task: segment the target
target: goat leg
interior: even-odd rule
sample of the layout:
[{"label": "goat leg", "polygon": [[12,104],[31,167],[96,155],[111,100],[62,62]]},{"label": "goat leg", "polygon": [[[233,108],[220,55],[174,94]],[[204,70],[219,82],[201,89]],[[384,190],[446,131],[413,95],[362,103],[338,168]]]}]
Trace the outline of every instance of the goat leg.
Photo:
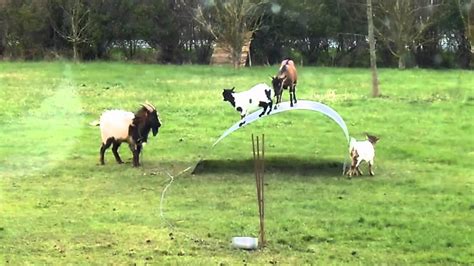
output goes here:
[{"label": "goat leg", "polygon": [[355,169],[356,169],[358,161],[357,162],[358,154],[353,150],[350,155],[351,155],[351,161],[350,170],[349,168],[348,173],[349,177],[351,177],[356,174],[357,174]]},{"label": "goat leg", "polygon": [[354,173],[354,163],[352,162],[349,168],[346,173],[349,177],[353,177],[352,176]]},{"label": "goat leg", "polygon": [[295,105],[297,103],[296,92],[296,85],[294,85],[293,88],[292,92],[293,94],[293,98]]},{"label": "goat leg", "polygon": [[140,166],[139,161],[139,157],[140,149],[141,145],[133,143],[131,143],[130,142],[129,147],[132,152],[133,156],[133,166],[136,167]]},{"label": "goat leg", "polygon": [[290,97],[290,107],[293,107],[293,96],[291,90],[289,91]]},{"label": "goat leg", "polygon": [[121,144],[120,142],[114,142],[112,147],[112,151],[116,160],[117,163],[119,164],[123,164],[123,162],[120,157],[118,151],[119,148]]},{"label": "goat leg", "polygon": [[100,149],[100,164],[103,165],[105,164],[104,158],[104,154],[106,149],[104,148],[105,146],[103,143]]},{"label": "goat leg", "polygon": [[348,173],[349,177],[351,177],[355,175],[355,173],[354,169],[350,168],[352,169],[349,169]]},{"label": "goat leg", "polygon": [[355,152],[355,156],[358,156],[356,157],[355,158],[354,168],[357,173],[357,175],[363,175],[362,171],[359,169],[360,163],[361,165],[362,160],[358,160],[356,159],[360,156],[356,153],[358,152]]},{"label": "goat leg", "polygon": [[259,106],[263,108],[263,110],[259,115],[259,117],[263,116],[265,114],[268,107],[268,103],[264,102],[259,102]]},{"label": "goat leg", "polygon": [[139,161],[139,157],[137,151],[134,151],[133,158],[133,165],[134,167],[138,167],[140,166]]},{"label": "goat leg", "polygon": [[368,166],[369,174],[372,176],[374,176],[374,172],[372,170],[372,163],[369,162]]},{"label": "goat leg", "polygon": [[136,165],[137,167],[141,165],[140,162],[139,158],[142,148],[142,144],[137,144],[136,151]]},{"label": "goat leg", "polygon": [[103,143],[100,149],[100,161],[101,165],[104,165],[105,163],[104,159],[105,151],[112,145],[113,139],[114,138],[111,138],[107,139],[106,143]]}]

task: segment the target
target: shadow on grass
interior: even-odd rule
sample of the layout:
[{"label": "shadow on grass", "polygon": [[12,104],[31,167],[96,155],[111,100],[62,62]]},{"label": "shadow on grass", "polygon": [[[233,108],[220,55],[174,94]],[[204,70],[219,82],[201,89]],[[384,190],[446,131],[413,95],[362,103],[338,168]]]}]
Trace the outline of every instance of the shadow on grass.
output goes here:
[{"label": "shadow on grass", "polygon": [[[265,160],[265,173],[279,173],[292,175],[317,176],[341,176],[344,164],[343,162],[335,161],[307,160],[299,158],[270,158]],[[254,173],[254,163],[252,159],[239,160],[233,159],[223,159],[219,160],[203,160],[199,162],[192,173],[197,175],[202,174],[217,174],[228,173],[241,174]]]}]

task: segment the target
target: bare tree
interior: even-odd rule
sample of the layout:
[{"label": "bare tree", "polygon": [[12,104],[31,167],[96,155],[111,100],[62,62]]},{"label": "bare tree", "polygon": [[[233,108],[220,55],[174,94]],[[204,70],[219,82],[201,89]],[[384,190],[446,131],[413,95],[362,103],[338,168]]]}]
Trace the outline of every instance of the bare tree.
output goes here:
[{"label": "bare tree", "polygon": [[223,44],[230,52],[233,64],[235,68],[240,67],[240,59],[243,45],[248,36],[258,30],[263,13],[260,8],[265,1],[261,0],[257,2],[248,0],[216,0],[214,5],[205,7],[201,4],[198,5],[194,16],[196,21],[205,29],[212,34],[216,41]]},{"label": "bare tree", "polygon": [[64,15],[64,24],[62,28],[57,25],[57,22],[52,19],[51,18],[52,26],[57,33],[63,38],[72,44],[73,50],[73,60],[78,62],[79,58],[78,46],[82,43],[87,42],[86,31],[90,25],[90,19],[89,15],[90,11],[84,4],[82,0],[64,0],[62,1],[58,1],[57,3],[62,10]]},{"label": "bare tree", "polygon": [[2,57],[6,48],[7,44],[8,26],[5,11],[7,5],[7,1],[5,0],[0,0],[0,58]]},{"label": "bare tree", "polygon": [[471,53],[474,54],[474,0],[471,0],[469,5],[468,8],[468,34],[471,46]]},{"label": "bare tree", "polygon": [[474,54],[474,0],[467,0],[469,1],[463,0],[457,0],[457,4],[459,9],[459,14],[463,22],[463,24],[465,28],[465,35],[469,41],[471,48],[471,58]]},{"label": "bare tree", "polygon": [[370,55],[370,63],[372,75],[372,96],[375,97],[381,96],[380,95],[378,80],[377,68],[376,61],[376,50],[375,45],[374,28],[373,19],[372,0],[367,0],[367,8],[368,30],[369,45]]},{"label": "bare tree", "polygon": [[398,58],[398,67],[403,70],[406,66],[406,58],[415,45],[429,40],[422,40],[423,34],[434,23],[440,9],[439,7],[443,0],[381,0],[377,2],[378,17],[376,16],[378,24],[375,29],[379,36],[384,42],[393,55]]}]

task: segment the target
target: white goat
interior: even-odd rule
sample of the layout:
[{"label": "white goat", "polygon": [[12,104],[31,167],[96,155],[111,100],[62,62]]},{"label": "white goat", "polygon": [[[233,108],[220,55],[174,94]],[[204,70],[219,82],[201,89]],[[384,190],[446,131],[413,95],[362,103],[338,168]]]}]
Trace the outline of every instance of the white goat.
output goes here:
[{"label": "white goat", "polygon": [[356,175],[363,175],[359,168],[362,161],[367,161],[368,165],[369,174],[373,177],[374,173],[372,170],[372,166],[374,165],[375,151],[375,145],[379,139],[378,137],[367,134],[367,140],[363,141],[358,141],[353,138],[351,138],[349,150],[351,161],[351,166],[347,173],[349,176]]},{"label": "white goat", "polygon": [[[235,92],[235,86],[231,89],[224,89],[222,94],[223,96],[223,101],[228,101],[240,114],[242,119],[251,111],[252,111],[260,107],[264,108],[262,112],[259,116],[263,116],[268,109],[267,115],[271,113],[273,102],[273,92],[272,88],[265,84],[261,83],[254,86],[247,91],[239,92]],[[245,121],[240,124],[241,127],[245,122]]]}]

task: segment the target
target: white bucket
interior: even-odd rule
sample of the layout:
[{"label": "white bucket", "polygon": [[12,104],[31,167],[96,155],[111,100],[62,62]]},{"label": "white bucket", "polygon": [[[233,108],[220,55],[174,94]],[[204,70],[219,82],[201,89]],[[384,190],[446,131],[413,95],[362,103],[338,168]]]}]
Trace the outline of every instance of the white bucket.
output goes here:
[{"label": "white bucket", "polygon": [[232,240],[232,246],[236,248],[245,249],[250,250],[257,249],[258,245],[258,238],[248,237],[233,237]]}]

